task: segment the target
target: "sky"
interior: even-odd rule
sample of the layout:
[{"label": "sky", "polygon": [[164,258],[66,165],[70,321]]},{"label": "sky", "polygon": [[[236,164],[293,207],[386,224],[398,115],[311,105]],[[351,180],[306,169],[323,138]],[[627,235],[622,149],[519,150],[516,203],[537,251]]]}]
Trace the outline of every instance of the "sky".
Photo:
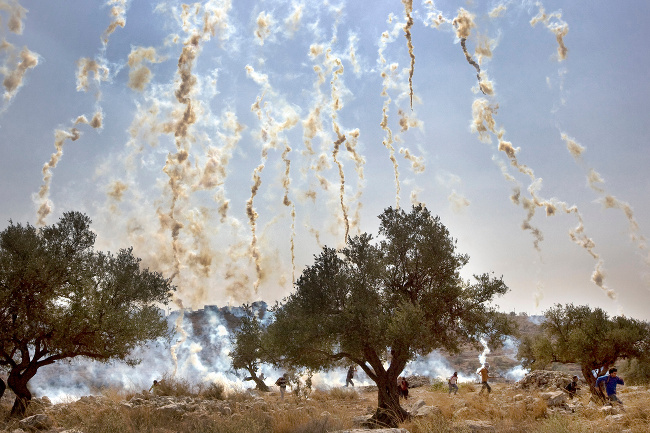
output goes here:
[{"label": "sky", "polygon": [[144,265],[171,278],[178,288],[175,305],[195,309],[207,305],[236,305],[261,299],[271,303],[291,294],[293,282],[324,246],[343,247],[347,235],[378,232],[378,216],[385,208],[422,203],[447,226],[460,252],[471,256],[462,276],[491,272],[503,277],[511,292],[495,301],[501,310],[539,314],[556,303],[588,304],[614,314],[649,320],[650,258],[646,241],[650,228],[650,152],[646,147],[650,102],[650,83],[647,78],[650,3],[643,1],[437,1],[288,1],[210,0],[185,5],[174,1],[0,0],[0,152],[0,230],[12,222],[41,226],[55,223],[64,211],[82,211],[92,219],[99,249],[113,251],[131,246]]}]

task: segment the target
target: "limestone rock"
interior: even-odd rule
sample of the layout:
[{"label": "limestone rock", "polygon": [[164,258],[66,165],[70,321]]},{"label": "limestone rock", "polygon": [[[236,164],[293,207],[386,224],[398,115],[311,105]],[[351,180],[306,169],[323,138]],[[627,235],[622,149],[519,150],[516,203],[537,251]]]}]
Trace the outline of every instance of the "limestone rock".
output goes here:
[{"label": "limestone rock", "polygon": [[370,431],[373,433],[409,433],[409,431],[403,428],[381,428],[377,429],[370,430],[364,429],[341,430],[339,430],[330,433],[367,433]]},{"label": "limestone rock", "polygon": [[33,430],[46,430],[53,426],[53,421],[48,415],[44,414],[37,414],[32,416],[25,418],[19,421],[19,426],[24,429]]},{"label": "limestone rock", "polygon": [[465,427],[473,433],[487,433],[496,432],[495,427],[491,423],[487,421],[471,420],[466,420],[464,423]]},{"label": "limestone rock", "polygon": [[411,409],[412,412],[417,412],[418,409],[422,407],[426,404],[424,400],[420,399],[421,400],[417,400],[413,405]]},{"label": "limestone rock", "polygon": [[360,415],[362,416],[357,416],[352,418],[352,422],[354,427],[360,427],[369,422],[372,417],[372,415]]},{"label": "limestone rock", "polygon": [[551,407],[555,406],[559,406],[565,403],[567,399],[567,394],[562,391],[557,391],[555,392],[547,392],[540,394],[540,397],[546,401],[547,406]]},{"label": "limestone rock", "polygon": [[614,422],[614,423],[618,422],[622,422],[625,415],[623,414],[615,414],[613,415],[609,415],[605,417],[605,420],[609,422]]},{"label": "limestone rock", "polygon": [[411,416],[417,418],[422,417],[437,416],[442,415],[442,413],[441,409],[435,406],[423,406],[419,408],[416,411],[411,413]]},{"label": "limestone rock", "polygon": [[564,388],[572,379],[572,374],[564,372],[541,370],[534,370],[526,375],[525,377],[516,383],[515,388],[520,389],[539,389],[552,390]]}]

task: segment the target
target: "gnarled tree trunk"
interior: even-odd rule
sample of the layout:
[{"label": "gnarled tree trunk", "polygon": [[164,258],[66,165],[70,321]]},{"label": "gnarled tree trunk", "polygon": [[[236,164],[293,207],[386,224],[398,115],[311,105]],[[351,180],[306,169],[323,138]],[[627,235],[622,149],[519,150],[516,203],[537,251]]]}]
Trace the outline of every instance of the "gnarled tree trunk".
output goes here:
[{"label": "gnarled tree trunk", "polygon": [[261,378],[257,376],[255,370],[251,369],[253,368],[246,367],[247,372],[248,371],[251,376],[245,378],[244,380],[252,380],[254,381],[256,385],[256,389],[260,391],[266,392],[270,391],[268,387]]},{"label": "gnarled tree trunk", "polygon": [[13,391],[16,396],[10,415],[12,417],[22,417],[25,413],[28,405],[31,400],[32,395],[27,386],[28,381],[33,378],[37,371],[38,367],[32,362],[24,370],[19,367],[13,368],[10,372],[7,381],[8,387]]},{"label": "gnarled tree trunk", "polygon": [[[589,389],[593,399],[602,404],[604,404],[607,400],[606,396],[600,388],[596,384],[596,379],[593,374],[591,370],[588,366],[582,366],[581,368],[583,376],[589,387]],[[607,372],[608,365],[607,365],[600,368],[599,371],[598,376],[601,376],[606,370]]]},{"label": "gnarled tree trunk", "polygon": [[385,427],[396,428],[400,422],[402,422],[408,418],[408,412],[400,406],[397,384],[397,377],[393,377],[389,373],[377,375],[376,382],[378,389],[378,407],[370,422],[370,427]]}]

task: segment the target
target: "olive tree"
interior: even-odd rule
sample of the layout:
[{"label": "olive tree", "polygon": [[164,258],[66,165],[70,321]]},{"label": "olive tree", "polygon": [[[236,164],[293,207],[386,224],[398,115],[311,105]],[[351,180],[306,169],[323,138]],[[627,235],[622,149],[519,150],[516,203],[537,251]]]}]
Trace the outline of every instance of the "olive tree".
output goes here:
[{"label": "olive tree", "polygon": [[241,317],[240,327],[234,332],[233,341],[233,348],[230,354],[232,365],[235,370],[244,370],[250,375],[246,380],[253,380],[260,391],[269,391],[268,387],[264,382],[257,374],[260,363],[268,357],[262,345],[262,336],[265,329],[258,318],[253,312],[251,306],[245,305],[244,308],[245,314]]},{"label": "olive tree", "polygon": [[17,395],[11,415],[22,415],[32,397],[27,385],[41,367],[63,360],[81,357],[102,361],[121,360],[134,364],[139,361],[128,357],[133,349],[153,339],[168,336],[168,325],[160,306],[167,305],[175,287],[159,273],[140,268],[140,259],[133,256],[131,249],[122,249],[115,255],[94,250],[95,234],[90,228],[90,218],[78,212],[69,212],[64,214],[56,224],[40,228],[12,223],[0,233],[0,367],[8,371],[7,386]]},{"label": "olive tree", "polygon": [[524,367],[534,369],[544,369],[554,362],[580,364],[583,378],[588,385],[593,396],[604,400],[604,395],[596,385],[597,377],[603,375],[620,359],[633,359],[647,356],[650,352],[650,328],[649,323],[622,316],[609,317],[601,308],[592,309],[588,306],[556,305],[544,312],[545,319],[541,326],[541,333],[523,339],[518,350],[518,356]]},{"label": "olive tree", "polygon": [[481,338],[487,338],[493,346],[514,331],[512,323],[490,303],[496,296],[505,294],[508,289],[504,282],[487,274],[475,275],[473,281],[463,280],[459,272],[468,262],[468,256],[456,252],[456,241],[451,238],[446,227],[423,206],[416,206],[408,213],[401,209],[388,208],[381,214],[378,241],[367,233],[348,238],[347,245],[339,250],[326,247],[303,272],[295,284],[295,291],[276,307],[274,320],[269,326],[264,340],[287,364],[313,369],[326,369],[352,363],[358,365],[378,386],[378,408],[373,418],[375,423],[394,426],[408,415],[400,405],[396,385],[397,379],[409,361],[440,348],[456,353],[465,344],[478,345]]}]

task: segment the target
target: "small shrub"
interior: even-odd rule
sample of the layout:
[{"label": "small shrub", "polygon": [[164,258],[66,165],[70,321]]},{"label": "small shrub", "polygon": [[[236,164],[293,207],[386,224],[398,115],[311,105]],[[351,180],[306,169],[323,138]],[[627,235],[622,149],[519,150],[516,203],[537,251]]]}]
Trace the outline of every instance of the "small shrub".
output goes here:
[{"label": "small shrub", "polygon": [[544,420],[539,424],[533,427],[532,433],[586,433],[589,429],[580,422],[577,419],[565,416],[554,416]]},{"label": "small shrub", "polygon": [[449,387],[447,382],[439,379],[434,379],[429,386],[429,390],[433,392],[439,392],[443,391],[447,392]]},{"label": "small shrub", "polygon": [[326,391],[322,390],[317,390],[312,393],[312,399],[323,401],[330,400],[346,401],[344,400],[355,400],[359,399],[359,395],[355,391],[351,389],[341,388],[332,388]]},{"label": "small shrub", "polygon": [[216,382],[212,382],[206,386],[200,388],[199,392],[199,396],[204,399],[221,400],[225,400],[225,388],[224,384]]},{"label": "small shrub", "polygon": [[171,396],[189,396],[193,394],[192,386],[188,380],[175,377],[166,373],[153,390],[154,393],[158,395]]}]

